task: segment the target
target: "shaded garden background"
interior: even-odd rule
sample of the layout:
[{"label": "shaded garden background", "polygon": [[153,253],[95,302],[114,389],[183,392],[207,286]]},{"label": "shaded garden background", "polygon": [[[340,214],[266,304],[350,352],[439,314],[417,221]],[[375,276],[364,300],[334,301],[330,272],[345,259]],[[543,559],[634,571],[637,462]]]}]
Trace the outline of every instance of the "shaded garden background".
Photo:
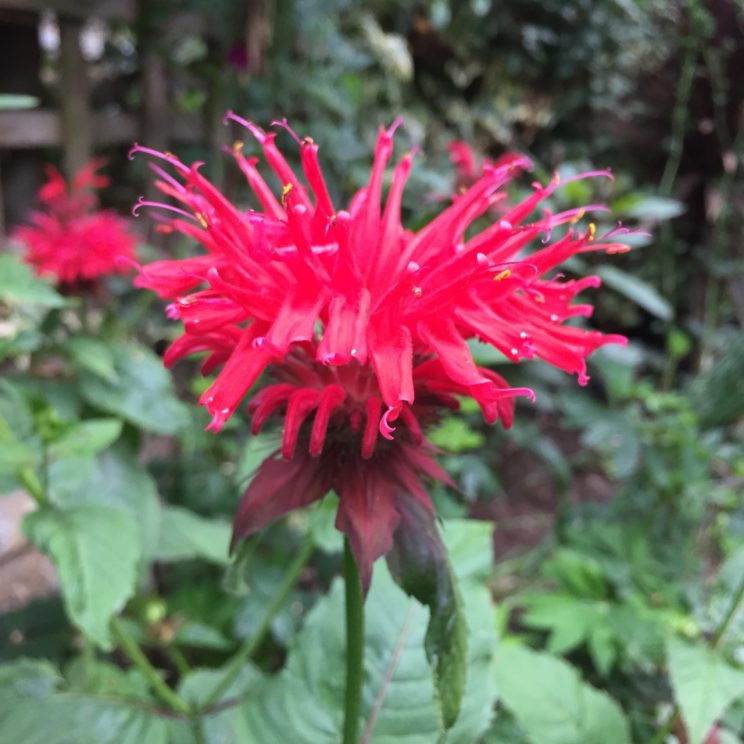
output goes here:
[{"label": "shaded garden background", "polygon": [[[4,252],[18,249],[9,236],[34,205],[45,162],[56,162],[69,174],[95,154],[106,155],[112,184],[102,198],[123,213],[150,188],[143,164],[125,158],[132,141],[206,162],[205,171],[237,200],[244,193],[241,179],[221,152],[238,135],[221,121],[229,108],[263,125],[285,116],[300,135],[313,135],[335,193],[349,195],[365,181],[377,126],[403,115],[399,147],[421,147],[403,205],[412,226],[434,213],[458,182],[447,145],[464,138],[482,158],[517,150],[534,158],[538,178],[610,166],[614,183],[572,182],[556,198],[556,208],[595,200],[609,203],[616,219],[649,232],[623,257],[585,257],[568,268],[601,275],[594,326],[630,337],[629,349],[596,353],[588,392],[536,363],[507,368],[496,355],[480,359],[538,393],[538,405],[520,404],[512,431],[484,427],[473,410],[465,420],[446,418],[432,436],[463,493],[435,493],[442,516],[493,521],[493,554],[480,569],[496,602],[498,624],[556,658],[563,657],[622,708],[637,742],[660,741],[674,729],[686,741],[670,710],[681,704],[678,681],[670,693],[668,638],[676,632],[693,640],[702,655],[720,647],[738,682],[716,678],[712,697],[728,695],[721,742],[743,741],[744,701],[740,691],[744,646],[744,613],[736,600],[744,571],[744,180],[744,8],[735,0],[540,0],[393,2],[204,0],[138,3],[1,0],[0,10],[0,171]],[[244,426],[218,439],[203,433],[200,414],[167,407],[136,413],[122,405],[125,444],[138,455],[107,469],[106,484],[124,492],[144,479],[169,506],[171,534],[185,533],[153,558],[146,587],[126,611],[155,662],[177,683],[190,667],[216,668],[242,638],[253,633],[278,571],[295,549],[303,525],[280,525],[258,543],[250,572],[255,582],[247,598],[222,591],[225,530],[241,487],[268,446],[260,439],[246,447]],[[0,571],[19,585],[1,600],[0,657],[44,657],[66,668],[66,684],[86,688],[75,665],[90,653],[66,619],[46,568],[16,568],[32,551],[0,536]],[[59,382],[91,372],[32,357],[44,343],[44,319],[19,320],[11,299],[4,297],[0,309],[1,369],[59,411],[73,411]],[[333,551],[314,560],[262,645],[257,665],[266,673],[279,669],[308,610],[325,591],[337,564]],[[159,355],[173,333],[155,306],[118,279],[109,287],[124,327],[108,337],[105,317],[98,340],[135,339]],[[529,711],[506,695],[479,742],[560,741],[531,723]],[[177,255],[189,249],[140,220],[144,256]],[[199,391],[176,374],[178,396],[193,400]],[[38,581],[46,597],[29,603],[25,583]],[[83,406],[106,408],[105,397],[82,393]],[[158,390],[157,372],[145,371],[139,381]],[[109,672],[123,661],[114,653]]]}]

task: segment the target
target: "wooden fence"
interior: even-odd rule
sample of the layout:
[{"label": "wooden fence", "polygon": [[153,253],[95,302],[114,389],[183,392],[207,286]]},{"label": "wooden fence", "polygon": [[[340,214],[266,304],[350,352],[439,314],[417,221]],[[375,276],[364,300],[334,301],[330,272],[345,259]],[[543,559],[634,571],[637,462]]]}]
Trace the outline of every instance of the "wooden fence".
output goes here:
[{"label": "wooden fence", "polygon": [[[224,107],[217,91],[210,91],[204,114],[186,115],[173,113],[166,60],[158,49],[158,29],[139,34],[138,56],[143,95],[141,107],[137,114],[97,112],[92,106],[89,68],[80,47],[81,31],[89,18],[130,23],[136,23],[148,0],[0,0],[0,32],[14,44],[15,52],[3,65],[0,51],[0,93],[37,94],[42,88],[40,77],[41,52],[36,31],[42,13],[49,10],[56,14],[59,29],[58,110],[46,108],[0,111],[0,164],[13,156],[13,173],[0,173],[0,239],[5,234],[8,194],[13,194],[16,202],[30,206],[34,199],[32,183],[40,178],[42,161],[39,150],[60,147],[63,170],[69,175],[90,159],[95,147],[125,146],[135,141],[147,142],[152,147],[165,150],[175,142],[203,142],[218,151],[227,135],[216,124]],[[184,12],[169,20],[169,28],[192,34],[207,35],[206,22],[196,14]],[[19,210],[16,206],[13,217],[17,220]]]}]

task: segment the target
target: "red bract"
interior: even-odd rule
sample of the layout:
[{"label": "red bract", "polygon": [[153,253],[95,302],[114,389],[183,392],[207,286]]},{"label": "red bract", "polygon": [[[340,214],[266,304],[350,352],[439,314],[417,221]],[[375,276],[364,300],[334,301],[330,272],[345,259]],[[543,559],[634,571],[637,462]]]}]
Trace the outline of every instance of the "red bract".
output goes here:
[{"label": "red bract", "polygon": [[69,187],[57,169],[52,166],[47,167],[48,179],[37,193],[43,208],[31,214],[31,225],[18,228],[15,236],[26,245],[26,261],[32,265],[39,275],[53,275],[59,284],[69,285],[84,280],[89,280],[125,270],[125,262],[134,260],[135,241],[128,231],[126,222],[113,212],[97,209],[95,190],[108,185],[108,179],[96,173],[104,162],[95,159],[79,171]]},{"label": "red bract", "polygon": [[[446,480],[423,437],[424,426],[445,406],[457,408],[457,395],[474,397],[488,422],[512,423],[515,395],[533,396],[528,388],[511,388],[502,377],[475,364],[466,340],[475,338],[496,347],[511,361],[538,357],[586,381],[586,357],[601,345],[626,339],[562,324],[570,317],[591,314],[591,306],[570,304],[582,288],[599,285],[598,277],[570,280],[546,276],[569,257],[585,251],[625,252],[628,248],[609,234],[599,237],[593,224],[581,232],[573,229],[587,211],[603,209],[600,204],[534,218],[533,211],[561,184],[557,178],[509,208],[495,224],[473,231],[474,222],[504,198],[507,183],[531,164],[520,155],[491,166],[441,214],[415,233],[402,227],[400,215],[401,198],[411,167],[411,155],[405,155],[394,168],[386,199],[382,199],[384,173],[392,154],[395,125],[378,135],[369,183],[340,211],[330,197],[318,160],[318,146],[310,139],[298,140],[305,184],[290,167],[275,144],[275,136],[232,114],[227,118],[245,126],[259,142],[268,165],[284,186],[278,199],[257,169],[257,158],[245,156],[240,142],[231,151],[261,208],[241,211],[200,174],[198,163],[188,167],[171,154],[134,147],[165,162],[153,165],[159,188],[181,206],[139,202],[166,210],[162,230],[178,230],[204,245],[205,255],[143,265],[135,282],[169,300],[168,316],[182,320],[185,332],[165,353],[168,366],[191,353],[207,352],[202,371],[222,370],[200,399],[213,417],[209,428],[219,430],[264,371],[270,368],[278,380],[256,394],[249,406],[255,433],[274,412],[285,413],[282,450],[263,464],[245,496],[235,523],[235,540],[256,531],[282,513],[321,497],[332,487],[341,497],[337,526],[348,534],[365,582],[369,581],[372,561],[388,549],[399,518],[396,500],[414,497],[431,507],[420,479],[421,475]],[[565,225],[564,234],[551,242],[551,231]],[[601,171],[580,176],[609,175]]]}]

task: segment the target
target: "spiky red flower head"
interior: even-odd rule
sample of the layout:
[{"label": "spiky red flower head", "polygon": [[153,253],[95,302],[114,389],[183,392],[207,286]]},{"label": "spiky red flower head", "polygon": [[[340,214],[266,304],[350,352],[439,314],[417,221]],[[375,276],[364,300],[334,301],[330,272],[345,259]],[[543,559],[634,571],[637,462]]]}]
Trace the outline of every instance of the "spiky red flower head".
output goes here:
[{"label": "spiky red flower head", "polygon": [[[231,151],[261,206],[258,210],[241,211],[200,174],[198,163],[189,167],[172,155],[135,146],[133,152],[145,152],[165,162],[165,168],[152,163],[160,190],[182,206],[140,202],[139,206],[159,206],[170,212],[161,229],[177,230],[199,241],[207,252],[191,259],[158,261],[141,267],[136,283],[171,301],[167,314],[184,322],[184,334],[166,351],[168,366],[191,353],[207,352],[202,371],[222,370],[200,399],[213,417],[209,428],[219,430],[267,367],[279,380],[257,393],[248,407],[256,433],[273,412],[284,411],[285,423],[281,453],[290,464],[271,458],[265,462],[246,493],[236,521],[236,539],[255,531],[282,513],[321,497],[332,487],[341,497],[337,526],[348,533],[364,578],[368,583],[372,560],[388,550],[400,513],[395,500],[412,496],[432,507],[419,479],[422,475],[445,480],[422,436],[422,427],[444,406],[457,407],[457,395],[474,397],[488,420],[511,425],[515,395],[533,396],[529,389],[509,387],[503,378],[475,364],[466,340],[475,338],[492,345],[514,362],[536,356],[586,381],[586,357],[599,346],[626,339],[562,324],[568,317],[591,314],[591,306],[570,304],[582,288],[599,285],[598,277],[570,280],[545,275],[571,256],[586,251],[622,252],[628,249],[609,234],[599,237],[593,224],[578,232],[573,228],[588,210],[604,209],[600,204],[530,219],[537,206],[561,184],[557,178],[507,210],[502,219],[476,232],[468,229],[505,196],[504,186],[531,163],[520,156],[490,167],[442,213],[415,233],[404,228],[400,219],[401,196],[411,168],[410,153],[396,164],[384,206],[382,196],[385,171],[393,150],[394,125],[378,134],[369,182],[343,211],[334,206],[318,163],[318,147],[311,139],[297,140],[306,184],[302,183],[276,146],[275,136],[230,113],[227,118],[245,126],[259,142],[268,165],[284,186],[278,199],[257,169],[257,158],[245,156],[240,142]],[[564,224],[569,227],[551,243],[551,231]],[[397,421],[401,430],[394,445],[390,440]],[[536,250],[526,252],[543,235]],[[609,175],[600,171],[580,176]]]},{"label": "spiky red flower head", "polygon": [[37,194],[43,208],[30,215],[31,225],[18,228],[15,235],[26,247],[25,260],[33,266],[37,274],[54,276],[59,284],[69,285],[84,280],[90,280],[126,270],[126,263],[134,260],[135,240],[129,232],[125,221],[112,211],[97,210],[98,201],[95,191],[108,185],[108,178],[96,173],[105,161],[98,159],[90,162],[77,173],[69,186],[58,170],[50,165],[46,167],[47,179]]}]

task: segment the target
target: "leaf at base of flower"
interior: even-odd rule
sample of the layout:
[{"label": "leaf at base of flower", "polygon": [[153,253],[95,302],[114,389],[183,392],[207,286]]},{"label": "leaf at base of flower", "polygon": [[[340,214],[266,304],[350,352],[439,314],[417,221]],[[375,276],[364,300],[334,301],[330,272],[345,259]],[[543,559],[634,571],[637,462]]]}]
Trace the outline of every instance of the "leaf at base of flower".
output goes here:
[{"label": "leaf at base of flower", "polygon": [[387,557],[391,572],[399,585],[410,595],[429,607],[431,612],[425,639],[425,650],[433,671],[435,692],[445,728],[450,729],[457,719],[465,689],[467,669],[467,642],[468,630],[458,585],[448,559],[447,552],[435,523],[435,516],[413,497],[406,496],[400,498],[399,507],[401,520],[394,535],[394,545]]}]

